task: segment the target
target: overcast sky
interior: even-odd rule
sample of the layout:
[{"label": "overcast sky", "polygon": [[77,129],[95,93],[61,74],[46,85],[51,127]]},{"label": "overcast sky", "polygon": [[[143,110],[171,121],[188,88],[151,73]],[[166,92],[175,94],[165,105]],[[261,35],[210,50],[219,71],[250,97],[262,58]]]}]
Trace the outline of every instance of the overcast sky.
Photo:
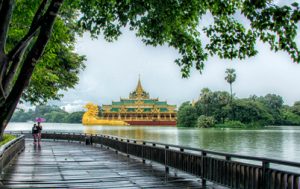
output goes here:
[{"label": "overcast sky", "polygon": [[158,47],[145,46],[132,32],[125,30],[123,34],[118,41],[111,43],[107,42],[100,36],[98,40],[91,40],[88,35],[78,39],[76,48],[78,53],[86,55],[87,59],[86,64],[86,68],[80,75],[80,82],[74,89],[64,92],[65,96],[58,104],[66,106],[66,110],[79,110],[86,102],[92,102],[100,105],[105,104],[109,104],[113,101],[117,101],[121,97],[128,97],[129,93],[136,87],[137,81],[140,74],[143,87],[154,98],[158,97],[162,100],[166,100],[171,104],[179,105],[183,102],[198,98],[201,89],[207,87],[214,91],[219,90],[224,90],[229,91],[229,84],[224,80],[226,68],[235,68],[237,75],[236,81],[233,85],[233,90],[237,97],[247,97],[253,94],[259,96],[274,93],[282,96],[286,104],[293,104],[294,101],[300,100],[300,65],[293,62],[286,52],[271,52],[269,46],[261,43],[257,45],[259,53],[256,57],[245,60],[222,60],[218,58],[210,58],[206,63],[202,74],[193,69],[190,78],[186,79],[181,79],[180,68],[173,62],[179,55],[175,50],[166,46]]}]

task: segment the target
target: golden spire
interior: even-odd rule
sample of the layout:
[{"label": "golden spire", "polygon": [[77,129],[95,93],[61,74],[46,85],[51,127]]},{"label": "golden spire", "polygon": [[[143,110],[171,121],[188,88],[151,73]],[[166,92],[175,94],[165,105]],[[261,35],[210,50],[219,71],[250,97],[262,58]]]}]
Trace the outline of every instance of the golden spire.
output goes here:
[{"label": "golden spire", "polygon": [[136,88],[133,92],[130,93],[129,98],[132,99],[147,99],[149,98],[149,94],[145,91],[144,90],[141,83],[140,74],[139,77],[138,82]]},{"label": "golden spire", "polygon": [[140,76],[139,74],[139,78],[137,86],[135,91],[136,91],[137,96],[142,96],[142,95],[144,91],[140,80]]}]

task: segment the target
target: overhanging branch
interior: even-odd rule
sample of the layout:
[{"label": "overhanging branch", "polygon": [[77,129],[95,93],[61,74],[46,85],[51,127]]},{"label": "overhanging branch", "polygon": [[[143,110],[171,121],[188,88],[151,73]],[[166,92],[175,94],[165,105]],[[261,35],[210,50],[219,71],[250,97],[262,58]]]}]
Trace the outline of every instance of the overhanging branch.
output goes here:
[{"label": "overhanging branch", "polygon": [[0,13],[0,52],[4,52],[5,47],[6,43],[7,33],[9,26],[9,24],[11,20],[13,6],[14,4],[14,0],[6,0],[2,2]]},{"label": "overhanging branch", "polygon": [[32,38],[36,35],[41,25],[45,20],[44,18],[45,16],[43,15],[45,11],[48,1],[49,0],[43,0],[38,9],[34,17],[29,30],[28,32],[18,43],[8,54],[8,57],[13,60],[17,54],[23,53],[19,51],[23,51],[25,47],[27,47]]},{"label": "overhanging branch", "polygon": [[32,75],[36,62],[39,60],[43,53],[48,41],[49,41],[52,31],[53,26],[59,10],[62,4],[63,0],[52,0],[44,16],[44,22],[40,24],[41,26],[39,34],[37,39],[27,55],[21,68],[20,72],[16,81],[8,97],[7,101],[11,102],[10,106],[15,106],[17,105],[13,102],[18,102],[22,95],[23,91],[29,84],[30,79]]},{"label": "overhanging branch", "polygon": [[22,57],[30,42],[33,38],[38,32],[40,27],[45,19],[44,20],[44,15],[48,0],[42,0],[42,1],[34,17],[29,30],[28,32],[23,38],[9,53],[8,57],[9,57],[11,61],[11,65],[9,69],[6,73],[6,75],[4,79],[3,80],[3,89],[6,94],[8,94],[10,89],[11,82],[13,81],[16,71],[18,68],[21,62],[21,57]]},{"label": "overhanging branch", "polygon": [[0,0],[0,11],[1,11],[3,0]]}]

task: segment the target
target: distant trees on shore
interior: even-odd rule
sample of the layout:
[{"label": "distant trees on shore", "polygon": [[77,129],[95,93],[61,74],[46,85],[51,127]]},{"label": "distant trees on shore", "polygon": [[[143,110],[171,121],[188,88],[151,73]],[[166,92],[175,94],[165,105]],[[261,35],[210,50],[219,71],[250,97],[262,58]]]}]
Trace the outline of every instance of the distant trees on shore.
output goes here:
[{"label": "distant trees on shore", "polygon": [[285,105],[281,96],[274,94],[269,94],[259,97],[253,95],[248,98],[241,99],[233,97],[231,104],[231,96],[228,92],[222,91],[216,91],[214,92],[207,88],[203,88],[199,98],[195,103],[188,102],[184,102],[179,108],[177,116],[177,125],[181,127],[258,127],[268,125],[300,125],[300,101],[295,102],[293,106]]},{"label": "distant trees on shore", "polygon": [[46,119],[46,122],[61,123],[81,123],[82,119],[83,111],[69,113],[65,111],[57,106],[43,105],[35,107],[35,110],[30,110],[26,112],[25,111],[21,109],[15,112],[12,117],[11,122],[21,122],[34,121],[36,117],[42,117]]}]

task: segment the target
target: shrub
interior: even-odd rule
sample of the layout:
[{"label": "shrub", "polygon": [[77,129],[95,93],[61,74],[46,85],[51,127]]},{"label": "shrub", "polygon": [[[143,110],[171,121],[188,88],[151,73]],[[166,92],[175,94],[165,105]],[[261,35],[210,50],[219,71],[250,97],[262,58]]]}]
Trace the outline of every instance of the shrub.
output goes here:
[{"label": "shrub", "polygon": [[202,128],[209,128],[214,126],[215,124],[215,120],[213,116],[208,116],[202,115],[198,117],[197,122],[197,127]]},{"label": "shrub", "polygon": [[246,128],[247,126],[243,123],[239,122],[241,121],[229,120],[231,121],[226,121],[222,124],[215,125],[217,126],[215,127],[230,128]]},{"label": "shrub", "polygon": [[3,139],[4,140],[0,141],[0,146],[1,146],[16,138],[16,136],[7,134],[4,134]]}]

